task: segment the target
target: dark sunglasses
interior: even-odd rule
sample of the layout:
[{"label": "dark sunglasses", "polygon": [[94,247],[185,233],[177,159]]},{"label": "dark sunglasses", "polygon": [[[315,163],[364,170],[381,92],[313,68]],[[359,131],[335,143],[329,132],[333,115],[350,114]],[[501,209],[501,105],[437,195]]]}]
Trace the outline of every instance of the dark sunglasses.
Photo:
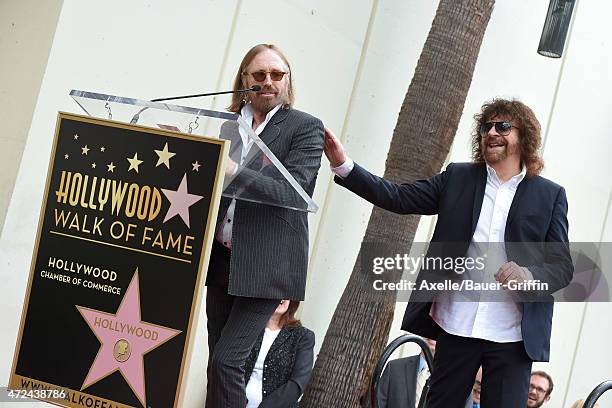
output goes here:
[{"label": "dark sunglasses", "polygon": [[268,74],[269,74],[272,81],[281,81],[284,77],[287,72],[279,71],[254,71],[256,72],[247,73],[243,73],[243,75],[251,75],[255,81],[259,82],[263,82],[266,78]]},{"label": "dark sunglasses", "polygon": [[514,126],[510,123],[505,121],[496,121],[492,122],[483,123],[480,127],[480,132],[481,136],[487,135],[494,126],[497,133],[502,136],[507,136],[510,132],[513,127],[516,128],[516,126]]}]

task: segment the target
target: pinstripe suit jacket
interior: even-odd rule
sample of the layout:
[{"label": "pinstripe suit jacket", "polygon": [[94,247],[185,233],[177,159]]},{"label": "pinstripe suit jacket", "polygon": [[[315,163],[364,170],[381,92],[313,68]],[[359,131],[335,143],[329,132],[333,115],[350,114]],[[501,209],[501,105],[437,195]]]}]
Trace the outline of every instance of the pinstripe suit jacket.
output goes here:
[{"label": "pinstripe suit jacket", "polygon": [[[232,247],[230,264],[228,294],[236,296],[276,299],[304,300],[308,257],[308,222],[307,213],[248,201],[237,200],[232,225]],[[318,118],[294,109],[281,109],[275,113],[259,136],[306,192],[312,197],[323,150],[324,136],[323,124]],[[278,177],[271,176],[267,178],[252,178],[250,188],[255,188],[278,197],[293,197],[293,188]],[[242,144],[237,128],[237,122],[226,122],[221,128],[221,137],[229,134],[232,142],[230,156],[238,163]],[[236,179],[242,185],[246,185],[244,178],[251,177],[255,173],[248,168],[253,167],[258,171],[261,165],[249,163],[239,174]],[[232,199],[223,197],[220,205],[218,223],[225,215]]]}]

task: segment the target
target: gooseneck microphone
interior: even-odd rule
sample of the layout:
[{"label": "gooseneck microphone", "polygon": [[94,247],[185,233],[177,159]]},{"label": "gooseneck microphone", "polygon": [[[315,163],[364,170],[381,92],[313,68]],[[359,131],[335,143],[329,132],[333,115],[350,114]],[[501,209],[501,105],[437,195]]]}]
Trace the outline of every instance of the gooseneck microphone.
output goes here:
[{"label": "gooseneck microphone", "polygon": [[252,87],[244,89],[230,91],[226,91],[206,93],[189,95],[163,98],[152,99],[151,102],[157,102],[171,100],[175,100],[182,99],[199,97],[210,96],[225,94],[245,92],[258,92],[261,90],[261,86],[257,85],[253,85]]},{"label": "gooseneck microphone", "polygon": [[[152,99],[151,102],[159,102],[163,101],[183,99],[199,97],[210,96],[225,94],[247,92],[258,92],[261,90],[261,86],[257,85],[253,85],[252,87],[244,89],[229,91],[214,92],[208,93],[196,94],[180,96],[162,98]],[[134,115],[129,124],[135,124],[138,122],[140,113],[141,113],[149,107],[144,107]]]}]

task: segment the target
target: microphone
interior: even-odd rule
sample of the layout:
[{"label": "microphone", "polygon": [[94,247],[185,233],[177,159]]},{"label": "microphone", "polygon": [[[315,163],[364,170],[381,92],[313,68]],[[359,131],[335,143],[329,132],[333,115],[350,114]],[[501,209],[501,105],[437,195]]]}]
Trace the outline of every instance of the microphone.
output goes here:
[{"label": "microphone", "polygon": [[[173,97],[161,98],[152,99],[151,102],[158,102],[170,100],[174,100],[199,97],[219,95],[224,94],[236,93],[245,92],[258,92],[261,90],[261,86],[257,85],[254,85],[249,88],[231,91],[214,92],[210,93],[196,94],[180,96]],[[138,122],[140,113],[149,108],[145,107],[138,112],[134,115],[129,124],[135,124]]]},{"label": "microphone", "polygon": [[174,100],[190,98],[219,95],[224,94],[236,93],[245,92],[258,92],[261,90],[261,86],[257,85],[253,85],[253,86],[249,88],[231,91],[214,92],[208,93],[197,94],[181,96],[162,98],[152,99],[151,102],[157,102],[170,100]]}]

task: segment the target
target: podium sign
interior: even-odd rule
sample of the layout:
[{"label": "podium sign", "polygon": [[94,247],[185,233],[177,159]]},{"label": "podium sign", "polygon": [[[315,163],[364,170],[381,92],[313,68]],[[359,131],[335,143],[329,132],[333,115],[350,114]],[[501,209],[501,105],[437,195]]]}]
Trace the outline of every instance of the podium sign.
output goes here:
[{"label": "podium sign", "polygon": [[9,388],[34,391],[29,395],[66,407],[170,407],[179,405],[193,332],[192,327],[199,303],[208,260],[223,183],[227,143],[222,140],[68,114],[59,113],[50,164]]}]

